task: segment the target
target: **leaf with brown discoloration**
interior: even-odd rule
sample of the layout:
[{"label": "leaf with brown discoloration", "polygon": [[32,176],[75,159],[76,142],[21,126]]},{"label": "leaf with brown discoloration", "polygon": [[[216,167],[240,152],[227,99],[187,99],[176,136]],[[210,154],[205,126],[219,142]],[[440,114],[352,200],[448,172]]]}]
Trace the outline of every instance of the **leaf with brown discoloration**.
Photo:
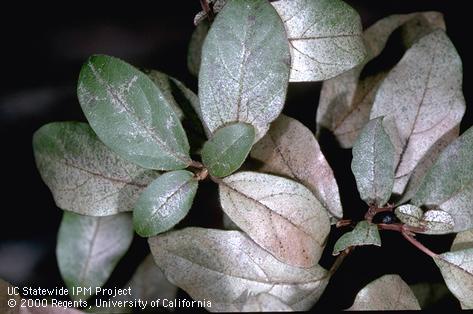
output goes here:
[{"label": "leaf with brown discoloration", "polygon": [[397,275],[384,275],[370,283],[358,292],[353,305],[346,310],[353,311],[377,311],[388,310],[392,311],[401,310],[420,310],[420,306],[414,294],[407,284],[403,281],[401,277]]},{"label": "leaf with brown discoloration", "polygon": [[314,266],[320,259],[330,227],[329,217],[325,209],[309,190],[302,185],[291,180],[271,175],[252,172],[239,172],[223,179],[219,183],[221,205],[225,212],[235,224],[250,236],[253,240],[280,260],[293,266],[308,267]]},{"label": "leaf with brown discoloration", "polygon": [[343,214],[338,187],[332,170],[324,156],[317,141],[311,131],[298,121],[285,115],[281,115],[278,119],[273,122],[269,131],[253,148],[250,155],[263,163],[262,167],[257,170],[261,171],[286,176],[296,180],[309,188],[314,195],[327,210],[332,217],[341,218]]},{"label": "leaf with brown discoloration", "polygon": [[401,26],[403,43],[406,48],[410,47],[417,39],[436,29],[446,29],[441,12],[424,12],[404,15],[392,15],[381,20],[369,27],[363,34],[363,38],[368,55],[364,62],[355,68],[323,83],[317,114],[317,134],[323,127],[333,132],[342,147],[348,148],[352,146],[363,126],[368,122],[371,109],[377,89],[387,73],[379,72],[360,78],[364,68],[372,60],[379,56],[386,44],[391,34]]},{"label": "leaf with brown discoloration", "polygon": [[276,297],[296,311],[308,310],[319,298],[328,282],[329,277],[327,271],[318,265],[308,268],[294,267],[281,262],[248,238],[244,233],[237,231],[227,231],[197,228],[187,228],[182,230],[170,232],[156,237],[149,238],[150,247],[156,263],[164,272],[169,281],[175,284],[184,290],[195,300],[201,300],[205,299],[211,301],[211,306],[208,310],[217,312],[224,311],[238,311],[247,300],[248,296],[266,293]]}]

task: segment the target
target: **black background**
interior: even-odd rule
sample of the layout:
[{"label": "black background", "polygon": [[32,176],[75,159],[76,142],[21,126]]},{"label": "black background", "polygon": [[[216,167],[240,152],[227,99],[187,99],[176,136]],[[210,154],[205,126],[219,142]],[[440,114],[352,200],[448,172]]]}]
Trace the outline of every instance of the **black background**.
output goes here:
[{"label": "black background", "polygon": [[[32,133],[41,126],[52,121],[78,120],[85,121],[75,94],[76,80],[82,63],[90,54],[103,53],[119,57],[137,66],[158,69],[179,79],[192,89],[197,90],[197,80],[188,73],[186,63],[187,44],[193,30],[193,15],[201,9],[198,0],[164,1],[97,4],[87,1],[75,4],[34,6],[25,3],[13,8],[2,8],[1,29],[0,115],[1,131],[1,168],[0,277],[17,285],[51,287],[62,285],[55,258],[55,243],[62,212],[55,205],[48,189],[42,182],[35,166],[31,145]],[[333,278],[316,308],[344,309],[350,306],[357,291],[370,281],[386,273],[398,273],[409,284],[424,282],[443,282],[437,268],[431,259],[413,247],[397,233],[382,232],[383,248],[366,247],[356,250],[345,262]],[[464,67],[464,80],[463,89],[467,104],[466,115],[462,124],[462,132],[472,124],[473,110],[468,105],[472,98],[472,63],[469,42],[470,19],[465,1],[411,1],[348,1],[360,14],[365,28],[377,20],[390,14],[434,10],[444,13],[447,26],[447,32],[462,58]],[[350,171],[351,151],[339,148],[327,134],[321,138],[321,146],[336,175],[339,184],[346,218],[360,219],[367,207],[360,200]],[[315,131],[315,117],[321,83],[299,83],[290,85],[284,112],[298,119],[311,129]],[[190,215],[181,225],[217,226],[220,219],[215,186],[211,183],[202,186]],[[106,286],[121,286],[128,280],[136,266],[147,252],[146,242],[136,236],[131,250],[119,264]],[[449,250],[452,236],[419,236],[420,241],[436,252]],[[437,307],[459,308],[458,301],[448,294]],[[328,268],[334,260],[327,251],[320,263]],[[345,229],[331,234],[328,245],[330,251],[334,242]],[[401,55],[396,47],[392,47],[391,59],[399,59]]]}]

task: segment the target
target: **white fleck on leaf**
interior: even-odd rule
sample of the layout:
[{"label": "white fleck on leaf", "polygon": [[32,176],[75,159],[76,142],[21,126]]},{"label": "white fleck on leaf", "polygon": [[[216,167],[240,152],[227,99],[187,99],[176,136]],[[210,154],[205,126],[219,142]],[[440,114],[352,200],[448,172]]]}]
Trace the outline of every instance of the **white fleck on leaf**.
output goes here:
[{"label": "white fleck on leaf", "polygon": [[[62,277],[69,290],[73,287],[93,287],[93,294],[95,291],[95,287],[101,287],[108,279],[116,265],[129,248],[133,238],[133,228],[131,214],[127,213],[122,213],[110,216],[100,217],[83,216],[70,212],[64,211],[63,218],[58,233],[56,252],[59,269]],[[91,295],[70,295],[74,299],[87,299]]]},{"label": "white fleck on leaf", "polygon": [[444,253],[433,259],[439,268],[449,289],[456,297],[460,302],[463,309],[473,309],[473,248],[462,250]]},{"label": "white fleck on leaf", "polygon": [[338,186],[331,168],[324,156],[317,141],[311,131],[298,121],[282,114],[272,124],[268,132],[259,142],[255,144],[251,152],[252,157],[264,163],[258,170],[258,171],[271,173],[288,177],[296,180],[306,186],[315,196],[329,213],[332,217],[342,218],[343,212],[339,194]]},{"label": "white fleck on leaf", "polygon": [[87,119],[99,138],[109,147],[124,158],[145,168],[161,170],[174,170],[186,168],[191,162],[189,155],[189,144],[184,130],[170,103],[163,93],[154,82],[143,73],[120,59],[103,55],[94,55],[88,59],[81,69],[77,91],[80,104]]},{"label": "white fleck on leaf", "polygon": [[453,242],[451,247],[451,251],[464,250],[464,249],[473,248],[473,229],[469,229],[471,230],[461,232],[457,234]]},{"label": "white fleck on leaf", "polygon": [[256,130],[255,142],[264,136],[269,127],[269,123],[276,119],[283,107],[289,78],[290,64],[290,57],[289,46],[283,23],[277,13],[268,1],[264,0],[247,1],[243,0],[235,0],[228,3],[217,16],[211,27],[203,46],[202,53],[202,60],[199,76],[199,97],[204,122],[212,133],[224,125],[234,122],[245,122],[252,125]]},{"label": "white fleck on leaf", "polygon": [[136,200],[140,194],[152,180],[159,176],[159,172],[142,168],[123,159],[102,143],[86,123],[72,122],[54,122],[41,127],[33,136],[33,147],[37,167],[43,180],[51,190],[57,206],[63,209],[90,216],[104,216],[126,211],[131,211]]},{"label": "white fleck on leaf", "polygon": [[410,226],[415,226],[415,227],[419,226],[421,220],[423,215],[423,210],[420,208],[414,205],[408,204],[397,207],[394,211],[394,212],[396,216],[401,222]]},{"label": "white fleck on leaf", "polygon": [[332,255],[338,255],[342,252],[349,247],[356,246],[372,245],[381,246],[381,241],[377,225],[376,224],[372,224],[367,221],[360,221],[356,226],[354,230],[346,233],[339,238],[335,244]]},{"label": "white fleck on leaf", "polygon": [[393,186],[394,178],[395,151],[390,139],[383,126],[383,118],[378,118],[372,120],[366,124],[354,145],[352,152],[353,156],[351,168],[356,180],[357,186],[360,196],[367,204],[372,205],[383,206],[389,200]]},{"label": "white fleck on leaf", "polygon": [[418,40],[405,54],[399,63],[395,66],[384,80],[377,92],[370,116],[371,119],[384,116],[386,129],[396,150],[396,160],[395,182],[393,192],[399,194],[403,193],[408,180],[412,172],[418,163],[435,143],[446,134],[457,127],[460,122],[465,110],[465,104],[461,88],[462,82],[462,64],[455,48],[443,30],[436,30]]},{"label": "white fleck on leaf", "polygon": [[331,78],[354,67],[363,61],[365,57],[365,49],[362,38],[362,27],[360,18],[356,11],[341,0],[280,0],[272,3],[284,22],[291,49],[292,61],[290,81],[294,82],[303,81],[319,81]]},{"label": "white fleck on leaf", "polygon": [[139,197],[134,208],[133,215],[133,224],[136,232],[143,237],[149,237],[167,231],[173,227],[186,216],[192,205],[198,186],[198,181],[192,172],[185,170],[178,170],[165,173],[151,183]]},{"label": "white fleck on leaf", "polygon": [[425,206],[432,209],[439,209],[444,211],[451,215],[454,221],[454,227],[453,232],[458,232],[473,229],[473,202],[471,201],[473,197],[473,128],[470,128],[444,150],[440,155],[432,167],[424,178],[417,192],[413,198],[412,203],[418,206]]},{"label": "white fleck on leaf", "polygon": [[453,232],[454,228],[454,221],[451,215],[445,211],[432,209],[425,212],[420,222],[420,226],[426,229],[421,233],[430,234],[440,234],[449,233]]},{"label": "white fleck on leaf", "polygon": [[207,309],[214,312],[229,311],[234,311],[242,306],[249,296],[261,293],[266,293],[276,297],[296,311],[308,310],[319,298],[328,282],[329,277],[327,271],[318,265],[310,268],[304,268],[294,267],[281,262],[252,241],[244,233],[237,231],[226,231],[198,228],[187,228],[182,230],[168,233],[155,237],[149,238],[150,247],[156,263],[164,272],[169,281],[183,289],[195,300],[201,300],[205,299],[211,301],[212,307]]},{"label": "white fleck on leaf", "polygon": [[403,15],[392,15],[380,20],[363,32],[363,39],[368,52],[364,62],[353,69],[323,83],[317,114],[317,134],[323,128],[332,131],[340,144],[344,148],[351,148],[363,126],[369,121],[370,112],[377,89],[387,73],[383,71],[374,73],[365,77],[361,75],[366,65],[381,54],[391,34],[400,27],[404,46],[407,48],[419,38],[436,29],[446,29],[442,14],[437,12],[423,12]]},{"label": "white fleck on leaf", "polygon": [[420,306],[414,294],[410,288],[402,279],[399,275],[385,275],[371,282],[358,292],[353,305],[346,310],[353,311],[382,311],[386,310],[390,311],[411,310],[421,310]]},{"label": "white fleck on leaf", "polygon": [[240,172],[225,178],[219,182],[220,200],[223,210],[238,227],[245,232],[257,243],[280,260],[290,265],[302,267],[311,267],[317,264],[321,256],[330,228],[329,216],[321,204],[307,188],[297,182],[281,177],[253,172]]}]

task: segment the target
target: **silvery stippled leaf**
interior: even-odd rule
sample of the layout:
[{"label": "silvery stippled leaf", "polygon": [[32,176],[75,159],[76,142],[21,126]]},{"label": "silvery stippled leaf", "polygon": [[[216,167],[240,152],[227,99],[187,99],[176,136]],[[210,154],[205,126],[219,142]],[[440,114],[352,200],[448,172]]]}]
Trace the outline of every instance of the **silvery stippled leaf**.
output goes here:
[{"label": "silvery stippled leaf", "polygon": [[268,293],[260,293],[254,296],[249,296],[246,301],[241,308],[241,312],[293,312],[294,310],[289,306],[283,302],[278,298]]},{"label": "silvery stippled leaf", "polygon": [[420,222],[420,226],[426,230],[421,233],[430,234],[442,234],[449,233],[453,232],[454,228],[454,220],[450,214],[441,210],[433,209],[425,212]]},{"label": "silvery stippled leaf", "polygon": [[424,214],[422,209],[414,205],[410,204],[406,204],[395,208],[394,212],[396,216],[401,222],[410,226],[418,227],[422,218],[423,214]]},{"label": "silvery stippled leaf", "polygon": [[397,194],[402,194],[412,172],[419,162],[434,144],[446,134],[457,127],[466,109],[461,87],[462,83],[462,64],[455,48],[443,30],[436,30],[418,40],[405,54],[399,63],[395,66],[384,80],[377,92],[370,116],[371,119],[383,116],[386,129],[395,147],[396,153],[396,163],[395,182],[393,192]]},{"label": "silvery stippled leaf", "polygon": [[473,248],[473,229],[472,229],[465,231],[461,232],[456,235],[451,247],[451,251],[462,250],[470,248]]},{"label": "silvery stippled leaf", "polygon": [[[127,213],[122,213],[110,216],[100,217],[83,216],[70,212],[64,211],[63,218],[58,233],[56,252],[59,269],[62,277],[69,290],[75,287],[92,287],[92,293],[95,293],[95,287],[101,287],[108,279],[116,265],[128,249],[133,238],[133,228],[131,214]],[[87,299],[92,295],[86,294],[84,295],[70,295],[74,299]]]},{"label": "silvery stippled leaf", "polygon": [[217,130],[209,140],[205,143],[201,152],[202,160],[203,164],[208,170],[211,175],[218,177],[224,177],[229,175],[238,170],[246,159],[253,145],[255,137],[255,130],[250,124],[242,123],[235,123],[223,127]]},{"label": "silvery stippled leaf", "polygon": [[187,66],[191,74],[198,76],[200,68],[202,52],[202,47],[207,34],[210,27],[210,24],[206,19],[198,24],[193,32],[189,43],[187,57]]},{"label": "silvery stippled leaf", "polygon": [[357,185],[360,196],[367,204],[372,205],[383,206],[390,198],[394,180],[395,153],[393,145],[383,126],[383,118],[378,118],[370,121],[363,129],[354,145],[352,152],[353,156],[351,168],[356,180]]},{"label": "silvery stippled leaf", "polygon": [[209,300],[212,306],[206,309],[217,312],[224,311],[233,311],[242,307],[248,296],[266,293],[276,297],[296,311],[308,310],[319,298],[328,282],[329,277],[327,271],[318,265],[308,268],[295,267],[282,263],[247,237],[244,233],[237,231],[227,231],[197,228],[188,228],[168,233],[148,239],[156,263],[164,272],[169,281],[183,289],[195,300]]},{"label": "silvery stippled leaf", "polygon": [[360,221],[356,226],[354,230],[346,233],[339,238],[335,244],[332,255],[338,255],[346,249],[353,246],[357,246],[372,245],[381,246],[381,239],[379,233],[378,228],[376,224],[369,223],[368,221]]},{"label": "silvery stippled leaf", "polygon": [[199,75],[199,96],[204,122],[212,133],[222,126],[232,122],[246,122],[256,128],[256,142],[265,134],[269,127],[269,123],[276,119],[283,107],[289,78],[290,58],[289,46],[283,23],[275,10],[267,0],[248,1],[244,0],[233,0],[226,4],[213,23],[205,41],[202,51],[202,60]]},{"label": "silvery stippled leaf", "polygon": [[458,232],[468,230],[473,228],[473,204],[471,200],[473,196],[473,128],[470,128],[443,151],[425,177],[417,192],[411,201],[418,206],[424,205],[429,208],[436,209],[440,209],[450,214],[454,221],[454,227],[453,232]]},{"label": "silvery stippled leaf", "polygon": [[311,131],[298,121],[282,114],[272,124],[268,132],[253,148],[250,155],[264,164],[257,171],[271,173],[288,177],[296,180],[309,188],[314,195],[326,209],[330,215],[336,218],[341,218],[343,214],[339,193],[338,186],[331,168],[324,156],[317,141]]},{"label": "silvery stippled leaf", "polygon": [[172,106],[161,90],[143,73],[120,59],[103,55],[96,55],[89,58],[83,66],[80,73],[77,91],[80,104],[92,128],[105,144],[124,158],[145,168],[161,170],[173,170],[185,168],[192,162],[189,156],[189,146],[185,132]]},{"label": "silvery stippled leaf", "polygon": [[321,204],[307,188],[297,182],[277,176],[253,172],[240,172],[225,178],[219,182],[220,200],[223,210],[238,227],[245,232],[257,243],[281,261],[293,266],[304,267],[311,267],[317,264],[321,256],[330,228],[329,216]]},{"label": "silvery stippled leaf", "polygon": [[460,302],[463,309],[473,309],[473,248],[469,248],[467,249],[444,253],[433,259],[439,268],[449,289]]},{"label": "silvery stippled leaf", "polygon": [[365,57],[365,49],[362,38],[362,27],[360,18],[356,11],[341,0],[280,0],[272,3],[284,22],[291,48],[292,60],[290,81],[296,82],[301,81],[319,81],[329,79],[352,68],[362,62]]},{"label": "silvery stippled leaf", "polygon": [[131,211],[137,198],[150,182],[160,175],[157,171],[144,169],[120,157],[100,141],[88,124],[77,122],[53,122],[42,127],[33,135],[33,148],[37,166],[43,180],[51,190],[57,206],[63,209],[90,216],[104,216],[126,211]]},{"label": "silvery stippled leaf", "polygon": [[323,128],[330,130],[343,148],[351,148],[363,126],[369,121],[370,112],[377,89],[387,73],[382,71],[360,77],[366,65],[381,54],[391,34],[400,27],[404,46],[408,48],[415,41],[435,29],[446,29],[442,14],[437,12],[423,12],[403,15],[392,15],[380,20],[364,31],[363,38],[367,51],[367,56],[363,62],[355,68],[329,80],[324,81],[317,111],[317,134]]},{"label": "silvery stippled leaf", "polygon": [[346,310],[353,311],[381,311],[386,310],[390,311],[411,310],[421,310],[420,305],[411,289],[402,279],[399,275],[385,275],[371,282],[358,292],[353,305]]},{"label": "silvery stippled leaf", "polygon": [[133,215],[133,223],[135,231],[140,235],[144,237],[152,236],[169,230],[185,217],[190,209],[198,187],[198,180],[191,171],[183,170],[178,170],[165,173],[150,184],[139,197],[134,208]]}]

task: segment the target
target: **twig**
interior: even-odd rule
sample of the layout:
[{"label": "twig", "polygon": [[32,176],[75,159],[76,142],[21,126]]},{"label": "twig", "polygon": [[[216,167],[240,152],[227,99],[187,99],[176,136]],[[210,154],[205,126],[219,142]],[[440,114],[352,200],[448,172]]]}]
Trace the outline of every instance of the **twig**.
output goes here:
[{"label": "twig", "polygon": [[201,6],[202,8],[209,20],[209,22],[212,22],[214,18],[214,14],[213,10],[210,6],[208,2],[208,0],[200,0]]}]

